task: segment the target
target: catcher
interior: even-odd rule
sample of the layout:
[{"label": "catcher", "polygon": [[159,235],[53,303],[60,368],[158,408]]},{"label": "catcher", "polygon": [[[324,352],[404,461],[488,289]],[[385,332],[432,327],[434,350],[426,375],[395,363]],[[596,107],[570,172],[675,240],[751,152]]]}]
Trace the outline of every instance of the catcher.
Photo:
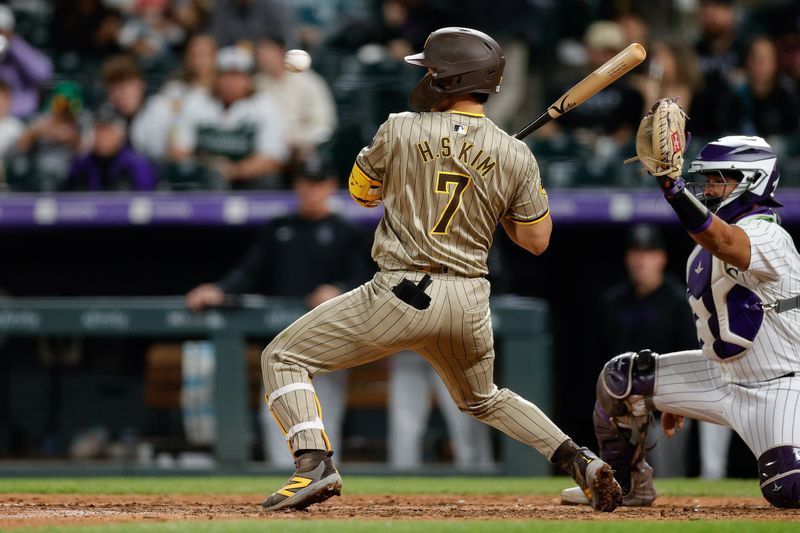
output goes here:
[{"label": "catcher", "polygon": [[[661,426],[667,437],[672,437],[686,416],[733,428],[757,457],[761,491],[767,501],[778,508],[800,508],[800,423],[797,417],[800,401],[800,254],[774,209],[782,205],[773,197],[780,177],[775,152],[761,137],[727,136],[705,145],[688,171],[703,178],[698,196],[690,193],[681,174],[685,144],[684,128],[686,116],[674,100],[662,99],[642,121],[637,136],[637,158],[658,183],[682,225],[697,244],[687,262],[687,292],[701,349],[659,355],[648,350],[623,353],[607,363],[599,376],[593,420],[601,457],[611,464],[624,493],[623,506],[647,506],[655,500],[652,470],[644,459],[644,444],[652,410],[662,410]],[[582,491],[567,489],[562,492],[563,503],[585,503]]]}]

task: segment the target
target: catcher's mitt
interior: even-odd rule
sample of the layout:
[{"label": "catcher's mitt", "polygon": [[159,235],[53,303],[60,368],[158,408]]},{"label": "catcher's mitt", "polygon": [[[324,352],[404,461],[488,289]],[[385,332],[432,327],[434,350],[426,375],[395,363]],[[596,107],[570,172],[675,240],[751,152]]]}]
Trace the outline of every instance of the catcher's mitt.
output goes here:
[{"label": "catcher's mitt", "polygon": [[664,176],[674,179],[681,177],[683,162],[683,154],[686,143],[685,123],[687,115],[674,99],[664,98],[655,102],[650,112],[645,115],[641,121],[637,132],[636,141],[637,156],[626,160],[626,164],[637,160],[641,161],[647,172],[656,177]]}]

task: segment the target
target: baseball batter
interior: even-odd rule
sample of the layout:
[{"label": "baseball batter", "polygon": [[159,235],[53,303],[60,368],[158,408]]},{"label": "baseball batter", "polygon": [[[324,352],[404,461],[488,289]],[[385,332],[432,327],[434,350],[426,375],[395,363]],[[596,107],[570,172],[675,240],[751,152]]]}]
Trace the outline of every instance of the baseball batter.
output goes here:
[{"label": "baseball batter", "polygon": [[498,389],[493,382],[494,349],[490,315],[486,260],[498,220],[516,243],[537,255],[548,247],[552,224],[536,161],[525,145],[503,132],[483,115],[483,102],[499,89],[504,63],[503,51],[489,35],[465,28],[443,28],[429,35],[424,51],[405,60],[428,70],[411,95],[411,106],[421,112],[390,115],[372,140],[358,155],[348,182],[353,199],[367,208],[385,204],[384,217],[376,231],[372,255],[381,269],[370,282],[314,309],[277,336],[261,355],[267,400],[296,459],[296,471],[287,484],[264,500],[264,509],[302,508],[340,493],[341,479],[333,464],[312,377],[366,363],[403,350],[413,350],[423,355],[435,368],[459,408],[540,452],[572,475],[597,510],[612,511],[621,500],[621,491],[609,466],[585,448],[579,448],[534,405],[507,389]]},{"label": "baseball batter", "polygon": [[[594,419],[601,455],[611,463],[626,494],[622,505],[650,505],[655,498],[651,470],[643,458],[643,445],[651,409],[662,410],[662,428],[670,437],[686,416],[734,428],[757,458],[761,490],[766,500],[776,507],[800,507],[800,311],[800,255],[773,208],[782,206],[773,197],[779,178],[776,156],[771,147],[760,137],[730,136],[707,144],[689,170],[705,177],[702,203],[687,191],[681,178],[664,180],[665,195],[697,245],[687,261],[688,298],[693,311],[701,349],[658,355],[646,350],[622,354],[609,361],[600,375]],[[580,491],[569,488],[561,494],[567,503],[587,502]]]}]

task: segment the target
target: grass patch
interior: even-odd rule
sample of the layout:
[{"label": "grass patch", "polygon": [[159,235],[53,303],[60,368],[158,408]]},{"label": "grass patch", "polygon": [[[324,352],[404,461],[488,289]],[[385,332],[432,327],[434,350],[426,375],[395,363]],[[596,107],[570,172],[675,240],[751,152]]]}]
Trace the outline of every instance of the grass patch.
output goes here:
[{"label": "grass patch", "polygon": [[[286,477],[235,477],[213,476],[183,477],[135,477],[20,478],[0,478],[0,494],[19,493],[54,494],[149,494],[158,495],[181,494],[250,494],[265,495],[279,487],[285,481]],[[345,478],[344,490],[346,494],[440,494],[463,495],[479,494],[522,495],[537,495],[558,494],[560,490],[571,485],[571,480],[565,477],[530,478],[512,477],[454,477],[353,476]],[[761,497],[757,480],[733,480],[708,481],[696,479],[656,479],[657,491],[664,496],[737,496]]]},{"label": "grass patch", "polygon": [[330,521],[326,520],[310,521],[303,520],[289,521],[280,520],[264,521],[231,521],[111,524],[99,526],[70,527],[27,527],[10,530],[28,533],[58,532],[63,533],[89,533],[100,532],[123,533],[145,533],[167,531],[177,533],[251,533],[279,530],[283,533],[309,532],[314,533],[373,533],[377,530],[387,533],[449,533],[453,532],[474,533],[518,533],[534,531],[545,533],[638,533],[646,529],[650,533],[676,532],[687,533],[739,533],[745,530],[749,533],[786,532],[797,530],[797,523],[748,521],[674,522],[631,521],[627,522],[604,521],[600,522],[554,521],[476,521],[454,522],[424,521]]}]

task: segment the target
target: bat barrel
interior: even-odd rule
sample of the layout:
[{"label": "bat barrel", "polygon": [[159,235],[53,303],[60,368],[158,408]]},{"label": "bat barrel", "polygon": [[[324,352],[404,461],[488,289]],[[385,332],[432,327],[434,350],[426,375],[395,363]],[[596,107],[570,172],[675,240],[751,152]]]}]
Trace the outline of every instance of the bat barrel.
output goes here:
[{"label": "bat barrel", "polygon": [[547,111],[518,131],[513,137],[522,139],[549,121],[562,115],[590,98],[631,70],[641,63],[646,58],[646,51],[640,43],[632,43],[603,65],[584,78],[565,93],[549,107]]}]

